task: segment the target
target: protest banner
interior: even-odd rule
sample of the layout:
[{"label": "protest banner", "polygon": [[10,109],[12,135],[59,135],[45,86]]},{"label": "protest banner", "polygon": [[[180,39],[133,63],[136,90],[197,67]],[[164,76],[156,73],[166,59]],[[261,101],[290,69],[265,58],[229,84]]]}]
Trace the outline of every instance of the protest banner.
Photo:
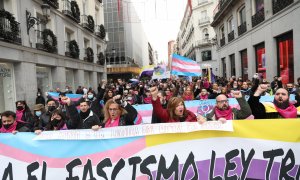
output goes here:
[{"label": "protest banner", "polygon": [[199,131],[176,134],[161,134],[111,139],[81,140],[46,140],[42,141],[32,140],[37,136],[32,133],[0,134],[0,178],[5,179],[37,179],[41,180],[64,179],[70,180],[81,179],[136,179],[140,180],[145,179],[235,179],[299,179],[300,173],[300,130],[300,119],[278,119],[276,120],[247,120],[233,121],[234,131]]}]

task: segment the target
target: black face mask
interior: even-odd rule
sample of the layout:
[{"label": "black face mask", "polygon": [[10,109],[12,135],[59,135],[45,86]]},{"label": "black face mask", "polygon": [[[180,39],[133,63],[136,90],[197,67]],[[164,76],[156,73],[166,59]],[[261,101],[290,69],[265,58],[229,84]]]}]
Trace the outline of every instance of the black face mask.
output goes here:
[{"label": "black face mask", "polygon": [[9,129],[12,125],[13,124],[5,124],[7,125],[3,125],[3,126],[5,129]]},{"label": "black face mask", "polygon": [[24,108],[23,106],[17,106],[17,110],[21,111],[25,109]]},{"label": "black face mask", "polygon": [[48,111],[51,112],[55,110],[57,108],[54,106],[48,106]]},{"label": "black face mask", "polygon": [[50,122],[52,126],[57,127],[58,125],[61,121],[62,120],[54,119]]}]

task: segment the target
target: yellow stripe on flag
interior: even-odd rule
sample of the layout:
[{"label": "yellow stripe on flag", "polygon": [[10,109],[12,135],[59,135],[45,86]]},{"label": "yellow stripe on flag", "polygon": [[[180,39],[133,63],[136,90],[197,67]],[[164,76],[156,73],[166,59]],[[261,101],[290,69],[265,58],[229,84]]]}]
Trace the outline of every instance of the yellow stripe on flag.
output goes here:
[{"label": "yellow stripe on flag", "polygon": [[150,136],[146,136],[146,143],[147,147],[151,146],[155,146],[160,144],[164,144],[189,140],[202,139],[224,137],[251,138],[253,139],[270,140],[288,142],[300,142],[300,119],[271,119],[273,120],[267,119],[269,120],[236,120],[233,122],[234,132],[216,131],[201,131],[189,133],[175,134],[163,134]]}]

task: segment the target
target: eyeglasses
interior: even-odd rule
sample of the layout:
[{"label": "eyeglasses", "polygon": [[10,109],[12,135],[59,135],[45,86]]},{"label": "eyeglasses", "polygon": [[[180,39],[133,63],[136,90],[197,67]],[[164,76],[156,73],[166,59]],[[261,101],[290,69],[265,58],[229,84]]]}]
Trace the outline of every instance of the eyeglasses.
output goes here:
[{"label": "eyeglasses", "polygon": [[115,112],[119,110],[120,109],[112,108],[107,109],[112,112]]},{"label": "eyeglasses", "polygon": [[227,103],[228,103],[228,100],[219,100],[221,101],[217,101],[217,103],[222,103],[220,104]]}]

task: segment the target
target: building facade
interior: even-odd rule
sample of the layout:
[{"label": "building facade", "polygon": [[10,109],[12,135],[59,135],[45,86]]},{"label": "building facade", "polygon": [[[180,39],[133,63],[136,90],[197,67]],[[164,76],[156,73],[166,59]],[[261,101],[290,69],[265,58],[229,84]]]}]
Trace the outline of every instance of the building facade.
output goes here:
[{"label": "building facade", "polygon": [[298,60],[300,57],[300,51],[296,50],[300,48],[300,23],[298,19],[300,16],[300,0],[295,0],[223,0],[216,6],[214,18],[212,23],[217,35],[218,59],[220,62],[220,68],[222,76],[227,77],[234,75],[239,77],[243,77],[244,80],[251,79],[254,73],[259,73],[261,77],[270,81],[276,76],[282,76],[283,83],[294,82],[300,76],[300,72],[296,70],[300,68],[300,63]]},{"label": "building facade", "polygon": [[207,68],[211,68],[213,73],[218,75],[218,63],[216,54],[215,41],[215,36],[214,29],[209,25],[212,21],[214,8],[217,4],[217,0],[192,0],[187,4],[183,20],[182,20],[179,33],[178,32],[177,42],[176,42],[179,54],[194,60],[199,64],[203,71],[203,73],[206,73]]},{"label": "building facade", "polygon": [[108,43],[106,53],[106,60],[107,64],[108,78],[112,79],[121,78],[127,79],[131,78],[135,75],[138,75],[141,67],[150,64],[154,64],[153,55],[151,52],[153,52],[151,44],[148,41],[145,32],[144,32],[141,20],[136,12],[135,7],[133,2],[130,1],[103,0],[104,8],[104,20],[107,27],[108,39]]},{"label": "building facade", "polygon": [[106,48],[103,9],[102,1],[94,0],[32,0],[12,1],[0,0],[0,87],[0,112],[15,109],[14,101],[21,100],[26,100],[29,105],[34,105],[38,88],[43,93],[56,88],[60,88],[63,92],[67,85],[71,87],[74,93],[79,85],[96,89],[100,80],[106,78],[106,73],[104,53]]}]

